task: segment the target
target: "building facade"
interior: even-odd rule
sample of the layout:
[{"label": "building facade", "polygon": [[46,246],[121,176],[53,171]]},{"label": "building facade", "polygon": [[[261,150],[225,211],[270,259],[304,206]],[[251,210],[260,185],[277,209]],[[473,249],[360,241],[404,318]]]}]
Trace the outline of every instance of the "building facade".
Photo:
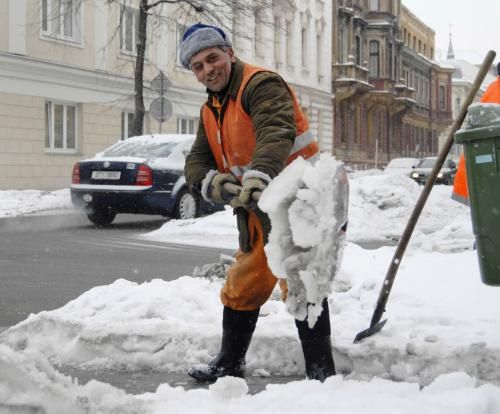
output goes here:
[{"label": "building facade", "polygon": [[335,0],[333,14],[334,39],[332,53],[333,59],[334,125],[334,154],[355,168],[376,168],[385,165],[390,159],[398,157],[420,157],[435,154],[438,148],[438,137],[451,122],[451,69],[439,66],[434,60],[434,32],[402,5],[400,0]]},{"label": "building facade", "polygon": [[[72,165],[78,160],[91,156],[117,141],[131,135],[134,112],[134,70],[139,0],[5,0],[0,3],[0,189],[55,189],[69,187]],[[232,36],[236,54],[244,60],[277,70],[294,88],[324,151],[332,151],[333,115],[331,85],[331,55],[332,29],[331,22],[332,6],[329,0],[262,0],[246,6],[227,6],[227,10],[217,13],[225,19],[220,23]],[[159,93],[152,82],[161,71],[169,80],[165,96],[172,104],[172,116],[160,125],[147,111],[144,122],[144,133],[196,133],[200,108],[206,97],[205,90],[179,62],[177,46],[185,27],[201,19],[185,5],[164,4],[151,12],[148,18],[148,37],[144,75],[144,94],[146,110]]]}]

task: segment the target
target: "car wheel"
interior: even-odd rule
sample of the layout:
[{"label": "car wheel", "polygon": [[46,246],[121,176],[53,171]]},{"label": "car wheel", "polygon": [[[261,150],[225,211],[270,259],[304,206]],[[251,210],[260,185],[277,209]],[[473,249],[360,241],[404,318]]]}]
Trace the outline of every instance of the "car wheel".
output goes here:
[{"label": "car wheel", "polygon": [[97,226],[101,227],[110,225],[116,216],[116,212],[111,209],[95,208],[92,213],[87,214],[88,219]]},{"label": "car wheel", "polygon": [[189,219],[194,218],[198,216],[198,203],[195,197],[185,188],[179,192],[176,203],[175,217],[179,219]]}]

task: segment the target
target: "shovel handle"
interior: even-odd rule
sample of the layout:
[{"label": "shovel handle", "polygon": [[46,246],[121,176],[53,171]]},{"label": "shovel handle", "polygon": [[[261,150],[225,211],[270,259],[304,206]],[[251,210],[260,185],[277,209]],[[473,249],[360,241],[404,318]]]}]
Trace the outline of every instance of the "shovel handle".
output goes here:
[{"label": "shovel handle", "polygon": [[[228,182],[224,184],[224,190],[231,194],[236,195],[234,196],[239,196],[240,193],[243,186],[235,184]],[[254,191],[252,194],[252,200],[256,202],[258,202],[261,196],[262,192],[260,191]]]}]

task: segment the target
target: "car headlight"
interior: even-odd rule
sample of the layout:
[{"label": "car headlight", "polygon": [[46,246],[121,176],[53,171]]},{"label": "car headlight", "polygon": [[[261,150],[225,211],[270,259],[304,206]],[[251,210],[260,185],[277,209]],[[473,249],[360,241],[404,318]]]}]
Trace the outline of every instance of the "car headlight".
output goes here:
[{"label": "car headlight", "polygon": [[412,178],[418,178],[419,176],[418,172],[413,172],[411,175]]},{"label": "car headlight", "polygon": [[443,173],[441,172],[439,172],[437,176],[438,178],[442,178],[443,177]]}]

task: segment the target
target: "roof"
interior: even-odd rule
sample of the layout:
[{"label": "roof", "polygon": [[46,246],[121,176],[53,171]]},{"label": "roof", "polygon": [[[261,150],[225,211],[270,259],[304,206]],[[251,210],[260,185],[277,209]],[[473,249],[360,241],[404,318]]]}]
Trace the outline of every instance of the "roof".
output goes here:
[{"label": "roof", "polygon": [[[479,71],[480,67],[469,62],[465,60],[459,59],[451,59],[440,62],[440,64],[454,67],[455,71],[453,74],[453,81],[457,80],[460,81],[467,81],[473,83]],[[487,73],[483,82],[481,85],[481,89],[484,91],[488,86],[492,82],[497,78],[489,73]]]}]

